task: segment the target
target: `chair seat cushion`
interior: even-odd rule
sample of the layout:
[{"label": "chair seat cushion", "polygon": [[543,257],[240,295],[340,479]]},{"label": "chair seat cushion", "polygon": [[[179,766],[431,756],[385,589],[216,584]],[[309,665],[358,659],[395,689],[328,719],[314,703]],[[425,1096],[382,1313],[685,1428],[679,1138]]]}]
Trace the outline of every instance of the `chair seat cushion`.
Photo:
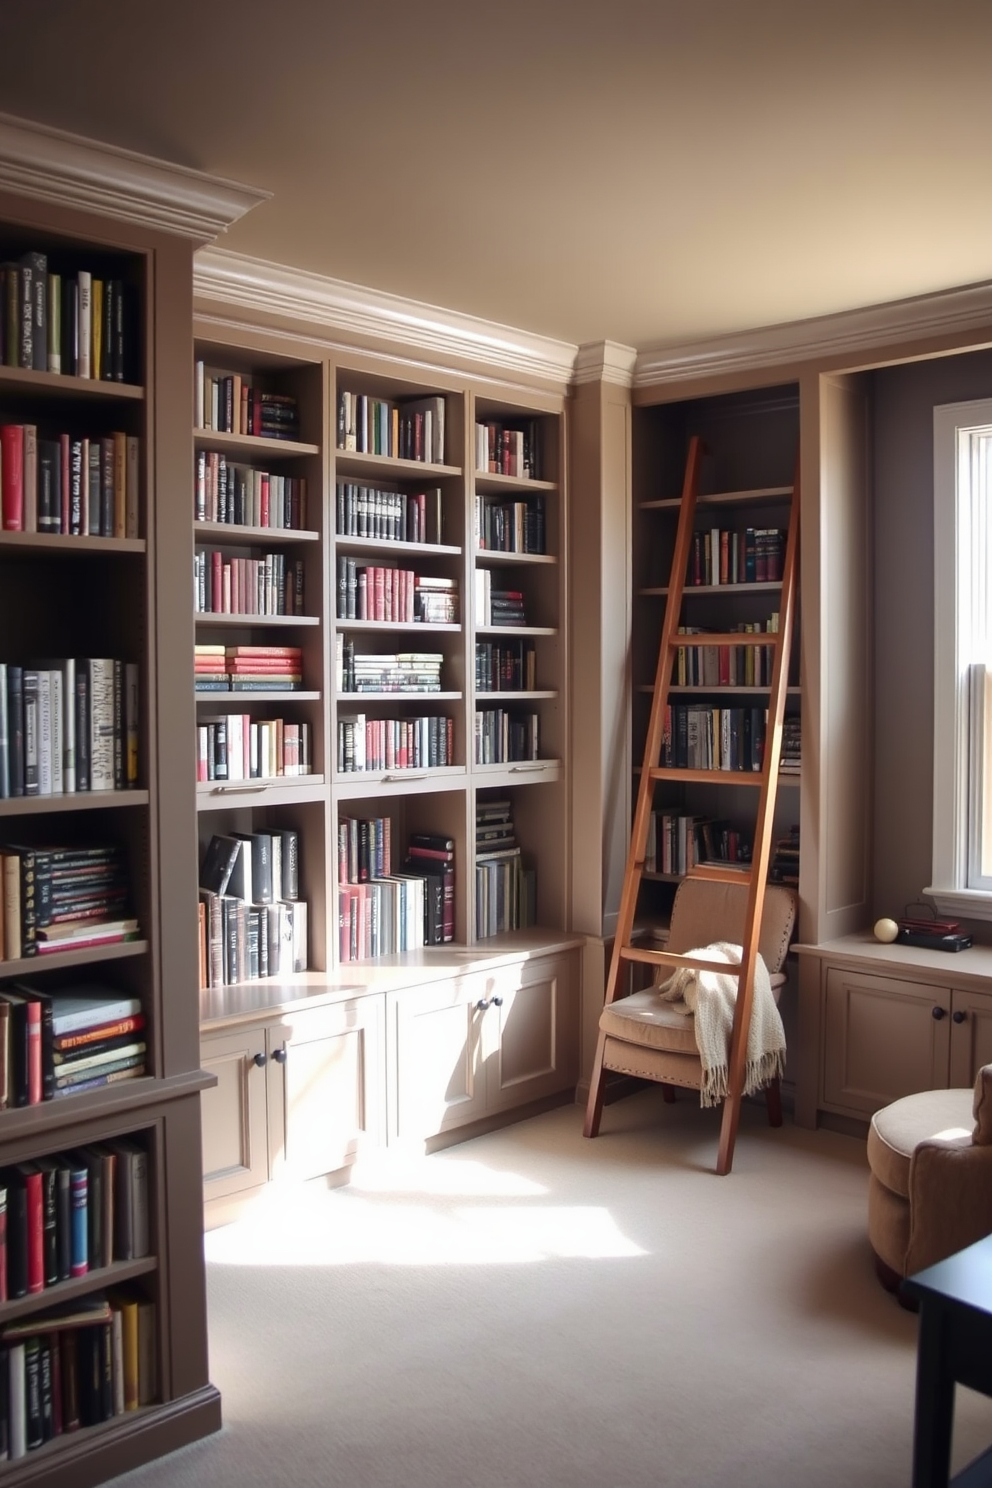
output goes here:
[{"label": "chair seat cushion", "polygon": [[871,1121],[867,1143],[868,1162],[873,1173],[891,1191],[908,1199],[911,1157],[919,1142],[938,1136],[966,1136],[970,1139],[974,1124],[972,1110],[974,1091],[969,1088],[936,1090],[912,1094],[894,1102],[875,1113]]},{"label": "chair seat cushion", "polygon": [[[676,1011],[672,1003],[665,1000],[655,986],[632,994],[604,1007],[600,1020],[600,1027],[608,1036],[639,1045],[694,1055],[698,1054],[693,1017]],[[776,1000],[786,977],[776,972],[770,979]]]}]

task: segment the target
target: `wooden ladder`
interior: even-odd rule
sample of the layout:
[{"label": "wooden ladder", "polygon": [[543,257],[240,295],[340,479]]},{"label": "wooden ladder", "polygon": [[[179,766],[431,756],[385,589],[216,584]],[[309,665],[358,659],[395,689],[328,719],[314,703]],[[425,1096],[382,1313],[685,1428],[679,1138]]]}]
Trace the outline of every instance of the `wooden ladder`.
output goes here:
[{"label": "wooden ladder", "polygon": [[[699,436],[692,436],[688,452],[677,533],[641,774],[606,990],[606,1005],[618,999],[625,963],[634,962],[736,973],[738,983],[728,1068],[729,1093],[723,1105],[717,1172],[723,1176],[731,1170],[740,1114],[755,971],[772,837],[796,601],[800,491],[797,461],[782,572],[778,633],[700,633],[690,636],[693,647],[764,646],[774,650],[764,751],[761,772],[733,772],[672,767],[660,764],[673,670],[679,648],[688,642],[679,630],[684,588],[693,539],[702,446]],[[760,790],[751,863],[743,865],[701,864],[691,870],[694,877],[749,886],[740,969],[663,950],[643,949],[631,941],[645,858],[656,781],[662,780],[756,786]],[[603,1061],[606,1034],[600,1029],[583,1131],[588,1138],[597,1135],[602,1113],[606,1072]]]}]

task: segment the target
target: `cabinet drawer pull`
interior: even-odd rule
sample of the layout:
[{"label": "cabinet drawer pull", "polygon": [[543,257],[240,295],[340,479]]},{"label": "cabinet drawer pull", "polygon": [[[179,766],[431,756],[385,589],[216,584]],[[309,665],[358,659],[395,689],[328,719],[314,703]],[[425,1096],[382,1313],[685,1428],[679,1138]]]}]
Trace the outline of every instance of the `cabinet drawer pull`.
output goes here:
[{"label": "cabinet drawer pull", "polygon": [[932,1009],[932,1018],[936,1021],[942,1020],[946,1015],[946,1010],[939,1006],[934,1006]]},{"label": "cabinet drawer pull", "polygon": [[502,996],[498,995],[494,995],[491,1000],[493,1005],[498,1007],[502,1006],[504,1000]]},{"label": "cabinet drawer pull", "polygon": [[952,1021],[956,1024],[960,1024],[966,1021],[968,1015],[966,1011],[958,1009],[952,1015]]},{"label": "cabinet drawer pull", "polygon": [[286,1063],[287,1053],[285,1046],[272,1050],[271,1058],[277,1063],[281,1065]]},{"label": "cabinet drawer pull", "polygon": [[260,1052],[253,1056],[252,1062],[255,1066],[260,1068],[264,1067],[267,1061],[266,1053]]},{"label": "cabinet drawer pull", "polygon": [[482,1011],[486,1010],[490,1005],[490,1001],[482,997],[476,1004],[476,1009]]}]

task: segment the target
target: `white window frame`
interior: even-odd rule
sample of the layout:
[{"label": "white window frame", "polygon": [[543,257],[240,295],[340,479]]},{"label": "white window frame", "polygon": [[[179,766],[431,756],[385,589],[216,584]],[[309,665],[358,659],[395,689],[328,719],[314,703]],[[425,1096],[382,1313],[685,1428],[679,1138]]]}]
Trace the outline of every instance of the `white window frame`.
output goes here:
[{"label": "white window frame", "polygon": [[925,890],[942,912],[992,921],[992,877],[981,876],[985,740],[985,679],[978,670],[989,661],[992,642],[989,599],[990,576],[986,566],[992,511],[972,499],[974,460],[992,458],[992,448],[986,443],[980,455],[974,435],[992,430],[991,399],[937,406],[934,410],[934,662],[933,883]]}]

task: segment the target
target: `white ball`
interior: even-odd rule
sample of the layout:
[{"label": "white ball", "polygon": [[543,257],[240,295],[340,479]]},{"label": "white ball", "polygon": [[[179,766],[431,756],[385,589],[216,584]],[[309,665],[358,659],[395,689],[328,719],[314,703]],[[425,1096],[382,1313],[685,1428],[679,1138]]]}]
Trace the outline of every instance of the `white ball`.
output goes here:
[{"label": "white ball", "polygon": [[872,929],[877,940],[884,943],[891,943],[896,940],[899,929],[897,922],[890,918],[879,918]]}]

